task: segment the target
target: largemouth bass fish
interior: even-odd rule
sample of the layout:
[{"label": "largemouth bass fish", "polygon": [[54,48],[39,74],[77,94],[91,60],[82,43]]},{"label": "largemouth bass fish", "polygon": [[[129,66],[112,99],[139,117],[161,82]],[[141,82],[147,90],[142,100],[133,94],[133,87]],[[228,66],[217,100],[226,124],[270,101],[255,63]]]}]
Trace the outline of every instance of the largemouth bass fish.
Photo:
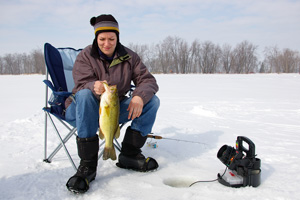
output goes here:
[{"label": "largemouth bass fish", "polygon": [[106,82],[103,82],[104,87],[105,91],[101,96],[99,111],[99,135],[100,139],[105,139],[105,144],[103,156],[103,160],[112,159],[112,160],[116,160],[116,156],[115,149],[113,144],[113,140],[114,138],[118,138],[120,136],[119,117],[120,108],[118,94],[116,85],[109,86]]}]

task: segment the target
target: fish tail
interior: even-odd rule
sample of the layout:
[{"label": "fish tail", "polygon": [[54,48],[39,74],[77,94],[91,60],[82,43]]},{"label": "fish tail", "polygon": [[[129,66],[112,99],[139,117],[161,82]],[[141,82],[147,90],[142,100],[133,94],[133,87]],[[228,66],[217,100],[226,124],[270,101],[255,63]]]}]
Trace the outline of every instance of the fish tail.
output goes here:
[{"label": "fish tail", "polygon": [[106,160],[110,158],[110,159],[115,160],[116,160],[116,154],[115,149],[112,145],[112,147],[105,147],[104,149],[103,156],[103,160]]}]

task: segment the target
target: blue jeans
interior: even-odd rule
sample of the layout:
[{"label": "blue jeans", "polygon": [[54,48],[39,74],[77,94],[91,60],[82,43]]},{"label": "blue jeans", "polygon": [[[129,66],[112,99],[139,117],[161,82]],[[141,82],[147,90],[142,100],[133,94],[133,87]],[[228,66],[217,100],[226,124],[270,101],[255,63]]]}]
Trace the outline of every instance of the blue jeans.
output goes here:
[{"label": "blue jeans", "polygon": [[[75,95],[75,99],[67,109],[65,114],[65,118],[68,123],[77,128],[78,136],[80,138],[89,138],[95,136],[99,127],[99,102],[93,94],[90,89],[85,89],[78,91]],[[154,124],[156,118],[156,114],[160,104],[159,98],[155,94],[150,101],[144,106],[141,116],[132,120],[131,127],[132,129],[140,132],[143,137],[150,133]],[[128,116],[129,113],[127,109],[132,98],[127,98],[120,102],[120,109],[119,124],[124,123],[129,121]]]}]

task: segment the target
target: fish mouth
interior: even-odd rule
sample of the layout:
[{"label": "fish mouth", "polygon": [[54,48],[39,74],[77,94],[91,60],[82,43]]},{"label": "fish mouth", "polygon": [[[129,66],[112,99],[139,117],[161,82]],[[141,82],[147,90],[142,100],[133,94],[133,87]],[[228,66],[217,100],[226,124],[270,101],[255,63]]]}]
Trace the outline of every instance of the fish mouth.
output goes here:
[{"label": "fish mouth", "polygon": [[117,90],[117,85],[108,85],[108,83],[103,81],[102,83],[103,83],[105,90],[106,91],[108,91],[110,93],[115,93]]},{"label": "fish mouth", "polygon": [[102,82],[103,84],[107,86],[118,86],[116,85],[108,85],[108,83],[103,81]]},{"label": "fish mouth", "polygon": [[108,86],[108,83],[103,81],[102,80],[102,84],[103,84],[107,86]]}]

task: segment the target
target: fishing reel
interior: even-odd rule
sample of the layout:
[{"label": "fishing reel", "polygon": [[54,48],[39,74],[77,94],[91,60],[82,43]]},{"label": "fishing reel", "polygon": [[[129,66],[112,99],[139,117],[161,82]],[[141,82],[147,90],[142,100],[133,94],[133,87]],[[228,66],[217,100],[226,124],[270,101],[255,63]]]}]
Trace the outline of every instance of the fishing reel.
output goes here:
[{"label": "fishing reel", "polygon": [[[218,159],[229,168],[222,175],[218,172],[218,182],[226,186],[233,187],[242,187],[249,186],[258,187],[261,182],[261,160],[258,158],[256,158],[255,151],[255,145],[249,138],[242,136],[238,136],[236,142],[236,148],[224,145],[220,148],[217,154]],[[244,142],[248,144],[248,148],[244,147]]]}]

